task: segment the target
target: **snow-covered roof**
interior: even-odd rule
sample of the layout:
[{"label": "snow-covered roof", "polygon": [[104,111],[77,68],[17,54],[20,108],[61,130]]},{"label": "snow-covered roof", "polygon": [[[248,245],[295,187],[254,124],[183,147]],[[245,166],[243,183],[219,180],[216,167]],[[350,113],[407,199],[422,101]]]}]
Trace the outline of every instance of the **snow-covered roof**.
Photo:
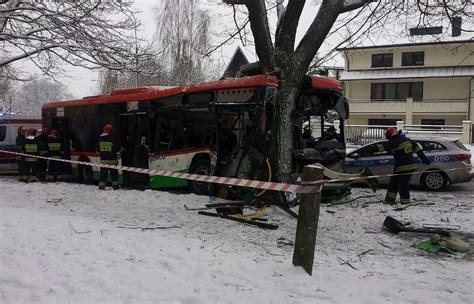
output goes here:
[{"label": "snow-covered roof", "polygon": [[373,45],[359,46],[348,47],[338,48],[337,51],[350,50],[366,49],[395,48],[401,47],[420,46],[438,45],[461,44],[474,43],[474,38],[459,40],[447,40],[443,41],[439,40],[423,41],[409,41],[401,40],[397,43],[385,43]]},{"label": "snow-covered roof", "polygon": [[436,78],[459,77],[470,77],[474,76],[474,66],[460,66],[458,67],[438,67],[434,68],[428,67],[417,68],[370,70],[365,70],[345,71],[343,72],[340,80],[362,80],[385,79],[419,78]]}]

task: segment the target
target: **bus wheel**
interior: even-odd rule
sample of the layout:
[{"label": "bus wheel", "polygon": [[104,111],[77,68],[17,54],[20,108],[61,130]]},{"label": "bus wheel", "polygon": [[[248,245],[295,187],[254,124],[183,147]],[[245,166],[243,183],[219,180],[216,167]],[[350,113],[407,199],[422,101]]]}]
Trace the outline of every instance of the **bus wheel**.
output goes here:
[{"label": "bus wheel", "polygon": [[[188,172],[191,174],[210,175],[211,171],[211,167],[209,159],[199,159],[194,161],[193,161],[190,167]],[[193,193],[200,195],[209,195],[211,192],[211,184],[207,183],[188,180],[187,183],[188,190]]]},{"label": "bus wheel", "polygon": [[[92,167],[90,166],[84,165],[80,165],[79,168],[79,179],[81,183],[90,184],[94,183],[93,182],[93,178]],[[85,161],[88,162],[90,161]]]}]

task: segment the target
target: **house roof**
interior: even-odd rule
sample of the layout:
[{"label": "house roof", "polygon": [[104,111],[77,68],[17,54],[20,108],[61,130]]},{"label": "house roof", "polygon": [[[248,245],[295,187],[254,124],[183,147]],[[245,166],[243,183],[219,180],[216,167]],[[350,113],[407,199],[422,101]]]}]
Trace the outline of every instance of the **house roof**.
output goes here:
[{"label": "house roof", "polygon": [[472,37],[471,39],[459,40],[436,41],[422,42],[412,42],[396,44],[385,44],[379,45],[363,46],[349,47],[337,48],[338,51],[353,50],[373,49],[388,48],[397,48],[401,47],[420,46],[438,45],[459,44],[463,44],[474,43],[474,39]]},{"label": "house roof", "polygon": [[419,78],[437,78],[460,77],[474,77],[474,66],[459,66],[457,67],[430,67],[416,68],[394,69],[372,70],[361,70],[345,71],[343,72],[340,80],[344,81],[349,80],[367,80],[390,79]]}]

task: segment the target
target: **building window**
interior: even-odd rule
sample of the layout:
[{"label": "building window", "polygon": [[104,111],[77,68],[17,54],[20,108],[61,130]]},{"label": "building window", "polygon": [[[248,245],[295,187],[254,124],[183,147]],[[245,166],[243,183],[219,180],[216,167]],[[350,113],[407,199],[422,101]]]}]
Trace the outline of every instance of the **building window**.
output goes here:
[{"label": "building window", "polygon": [[372,119],[368,119],[368,125],[391,126],[396,126],[397,125],[397,121],[401,121],[403,120],[402,118],[396,119],[374,119],[370,118]]},{"label": "building window", "polygon": [[402,53],[402,66],[420,66],[424,65],[424,52],[405,52],[407,53]]},{"label": "building window", "polygon": [[373,54],[372,57],[372,67],[392,67],[393,65],[393,54],[391,53],[387,53],[389,54]]},{"label": "building window", "polygon": [[414,82],[412,83],[375,83],[371,84],[371,100],[405,100],[409,97],[412,97],[414,100],[419,101],[423,99],[423,82]]}]

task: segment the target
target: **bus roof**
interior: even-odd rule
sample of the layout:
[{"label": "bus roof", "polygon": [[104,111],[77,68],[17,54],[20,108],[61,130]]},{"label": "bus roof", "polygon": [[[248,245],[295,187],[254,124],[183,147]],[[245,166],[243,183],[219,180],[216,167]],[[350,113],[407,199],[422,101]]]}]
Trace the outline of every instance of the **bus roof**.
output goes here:
[{"label": "bus roof", "polygon": [[338,80],[318,75],[314,75],[316,76],[311,76],[312,88],[316,89],[327,90],[342,90],[343,88],[342,83]]},{"label": "bus roof", "polygon": [[[138,101],[148,100],[185,93],[189,93],[204,92],[212,90],[269,86],[274,87],[278,87],[278,80],[276,76],[266,75],[251,76],[236,78],[230,78],[221,80],[198,84],[187,85],[179,87],[167,87],[153,86],[121,89],[113,91],[109,94],[105,95],[91,96],[76,100],[45,103],[42,107],[44,109],[51,108],[75,106],[127,102],[131,100]],[[339,81],[320,76],[311,76],[312,87],[316,89],[341,90],[343,86]]]}]

